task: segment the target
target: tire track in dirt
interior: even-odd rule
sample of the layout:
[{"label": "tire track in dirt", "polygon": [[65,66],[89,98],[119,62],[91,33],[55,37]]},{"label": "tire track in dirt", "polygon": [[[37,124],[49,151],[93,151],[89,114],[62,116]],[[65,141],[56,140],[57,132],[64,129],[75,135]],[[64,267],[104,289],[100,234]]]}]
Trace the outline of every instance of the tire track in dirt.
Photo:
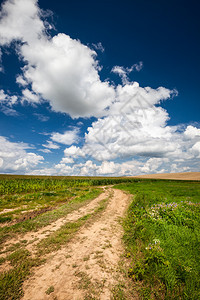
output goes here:
[{"label": "tire track in dirt", "polygon": [[118,266],[121,254],[123,254],[123,247],[121,239],[123,234],[122,228],[119,222],[119,218],[123,216],[129,204],[129,196],[120,190],[110,189],[108,190],[114,194],[110,197],[108,205],[104,212],[91,223],[83,227],[68,244],[49,258],[45,264],[35,269],[33,277],[26,281],[23,286],[24,292],[23,300],[47,300],[45,299],[68,300],[97,299],[107,300],[111,299],[112,289],[118,282],[121,275]]},{"label": "tire track in dirt", "polygon": [[[110,191],[108,190],[104,187],[102,187],[104,191],[104,192],[84,206],[70,213],[65,217],[60,218],[54,222],[42,228],[35,232],[29,232],[25,234],[20,235],[8,240],[5,244],[4,248],[2,250],[3,252],[12,245],[14,245],[21,242],[21,241],[26,240],[28,244],[24,247],[31,252],[34,252],[35,247],[40,241],[59,229],[66,223],[68,222],[72,222],[76,221],[80,218],[87,214],[92,213],[98,205],[98,204],[101,200],[105,199],[110,196]],[[3,257],[7,254],[0,256]]]}]

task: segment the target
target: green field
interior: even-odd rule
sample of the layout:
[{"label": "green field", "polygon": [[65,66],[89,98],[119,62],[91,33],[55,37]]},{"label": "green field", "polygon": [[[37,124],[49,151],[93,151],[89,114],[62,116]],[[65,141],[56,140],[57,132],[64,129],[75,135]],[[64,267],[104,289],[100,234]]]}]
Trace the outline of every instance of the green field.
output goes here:
[{"label": "green field", "polygon": [[[200,243],[200,182],[128,178],[82,177],[61,177],[0,175],[0,267],[7,263],[13,268],[0,273],[0,299],[19,299],[23,295],[22,286],[23,282],[31,273],[32,268],[43,263],[46,254],[59,249],[64,244],[87,222],[103,211],[107,204],[106,200],[102,201],[99,206],[94,212],[83,217],[74,222],[67,223],[58,230],[37,244],[36,256],[32,257],[30,252],[26,248],[28,241],[22,240],[18,243],[12,244],[5,248],[5,243],[28,232],[35,232],[87,204],[102,192],[101,186],[112,185],[116,188],[121,189],[133,195],[131,203],[123,222],[124,230],[124,238],[126,267],[125,271],[128,275],[132,288],[136,290],[141,299],[200,299],[199,289],[200,265],[199,257]],[[119,294],[115,299],[128,299]]]},{"label": "green field", "polygon": [[200,182],[160,180],[143,180],[130,184],[122,184],[117,187],[133,194],[133,200],[129,208],[127,216],[124,222],[124,228],[125,232],[124,239],[127,250],[127,256],[130,257],[130,267],[128,271],[129,276],[142,299],[200,299],[200,231]]}]

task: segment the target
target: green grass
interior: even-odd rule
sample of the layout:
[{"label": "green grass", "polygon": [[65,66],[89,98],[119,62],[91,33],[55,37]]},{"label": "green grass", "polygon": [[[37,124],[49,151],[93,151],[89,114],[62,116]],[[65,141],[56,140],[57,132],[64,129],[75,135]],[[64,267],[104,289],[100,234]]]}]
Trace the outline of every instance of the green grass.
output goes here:
[{"label": "green grass", "polygon": [[142,299],[200,299],[200,257],[199,253],[200,243],[200,182],[195,182],[148,180],[141,181],[133,184],[123,184],[116,186],[134,195],[133,200],[129,208],[127,216],[124,222],[124,229],[125,231],[124,240],[127,247],[127,253],[131,260],[130,267],[128,272],[139,292]]},{"label": "green grass", "polygon": [[29,193],[23,194],[7,195],[1,196],[0,209],[2,210],[5,208],[13,209],[17,209],[22,206],[24,210],[33,209],[35,206],[40,207],[46,206],[44,207],[56,205],[58,203],[63,202],[67,199],[69,199],[74,196],[76,196],[76,192],[75,194],[73,188],[67,188],[69,189],[64,189],[59,191],[45,192],[42,191],[40,192]]},{"label": "green grass", "polygon": [[55,287],[51,286],[46,290],[46,294],[49,295],[53,292],[54,292],[54,288]]},{"label": "green grass", "polygon": [[15,300],[20,299],[23,295],[22,284],[25,279],[30,275],[31,269],[32,267],[40,265],[42,262],[42,260],[36,259],[31,258],[30,254],[28,250],[21,249],[12,253],[8,258],[8,259],[13,267],[10,271],[0,274],[0,299],[3,300]]}]

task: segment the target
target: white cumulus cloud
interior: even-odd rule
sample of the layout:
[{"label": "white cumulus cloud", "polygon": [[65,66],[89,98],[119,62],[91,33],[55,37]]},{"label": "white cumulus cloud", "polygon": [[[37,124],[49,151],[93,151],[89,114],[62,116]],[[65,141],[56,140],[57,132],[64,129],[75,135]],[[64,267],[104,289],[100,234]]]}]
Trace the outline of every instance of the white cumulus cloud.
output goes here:
[{"label": "white cumulus cloud", "polygon": [[10,106],[13,106],[11,105],[16,104],[17,100],[18,100],[17,96],[13,95],[15,96],[10,96],[10,95],[5,93],[5,91],[1,89],[0,92],[0,104],[6,104]]},{"label": "white cumulus cloud", "polygon": [[50,149],[59,149],[60,147],[60,146],[56,144],[51,141],[47,141],[47,143],[46,144],[42,144],[43,147]]},{"label": "white cumulus cloud", "polygon": [[79,131],[76,127],[74,130],[65,131],[63,134],[56,132],[57,133],[52,133],[51,136],[52,141],[63,144],[68,145],[72,145],[74,143],[78,143],[79,139]]},{"label": "white cumulus cloud", "polygon": [[43,156],[38,155],[32,152],[26,150],[30,147],[27,144],[23,143],[10,142],[6,137],[0,136],[0,173],[14,173],[12,172],[20,173],[29,172],[44,160]]},{"label": "white cumulus cloud", "polygon": [[22,91],[23,96],[22,101],[26,101],[32,103],[38,103],[40,102],[40,98],[39,96],[28,89],[26,89]]},{"label": "white cumulus cloud", "polygon": [[2,5],[0,16],[0,45],[8,45],[14,41],[21,41],[27,43],[35,42],[34,41],[39,38],[45,29],[44,25],[40,17],[40,11],[37,4],[38,0],[6,0]]},{"label": "white cumulus cloud", "polygon": [[131,68],[126,67],[126,68],[122,66],[114,66],[111,71],[112,72],[119,75],[121,77],[123,84],[125,84],[129,83],[128,75],[133,71],[135,70],[139,72],[143,67],[143,62],[139,62],[138,64],[135,64],[130,67]]},{"label": "white cumulus cloud", "polygon": [[80,148],[76,146],[72,146],[70,147],[65,149],[64,152],[65,157],[73,157],[75,158],[80,157],[84,157],[85,155],[81,148]]},{"label": "white cumulus cloud", "polygon": [[200,139],[200,129],[197,128],[193,126],[189,125],[189,127],[188,125],[184,133],[187,138],[192,139],[196,138]]},{"label": "white cumulus cloud", "polygon": [[30,84],[33,90],[25,89],[23,92],[23,99],[32,102],[37,103],[43,99],[48,101],[54,111],[70,114],[72,118],[98,116],[102,115],[104,110],[111,104],[115,96],[114,88],[107,81],[101,82],[98,72],[99,67],[95,51],[84,45],[78,40],[71,39],[67,34],[59,34],[51,38],[45,31],[45,25],[41,19],[42,13],[35,0],[15,0],[11,1],[7,0],[2,7],[0,25],[0,45],[9,45],[14,41],[18,41],[22,44],[18,44],[17,51],[20,57],[24,62],[23,74],[17,76],[17,82],[21,85]]}]

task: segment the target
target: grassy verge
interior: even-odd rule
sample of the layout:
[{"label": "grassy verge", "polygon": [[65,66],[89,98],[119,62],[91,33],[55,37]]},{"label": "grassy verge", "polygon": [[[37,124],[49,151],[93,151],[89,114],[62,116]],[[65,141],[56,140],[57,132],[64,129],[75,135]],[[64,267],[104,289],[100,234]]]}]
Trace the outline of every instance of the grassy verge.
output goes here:
[{"label": "grassy verge", "polygon": [[138,291],[142,299],[200,299],[200,262],[199,257],[200,235],[200,204],[199,206],[200,184],[197,182],[188,182],[149,180],[142,181],[132,184],[123,184],[116,187],[130,192],[134,195],[133,200],[129,208],[127,216],[124,222],[124,229],[125,231],[124,240],[127,247],[127,256],[130,256],[131,263],[128,271],[129,277],[133,280],[133,284]]}]

